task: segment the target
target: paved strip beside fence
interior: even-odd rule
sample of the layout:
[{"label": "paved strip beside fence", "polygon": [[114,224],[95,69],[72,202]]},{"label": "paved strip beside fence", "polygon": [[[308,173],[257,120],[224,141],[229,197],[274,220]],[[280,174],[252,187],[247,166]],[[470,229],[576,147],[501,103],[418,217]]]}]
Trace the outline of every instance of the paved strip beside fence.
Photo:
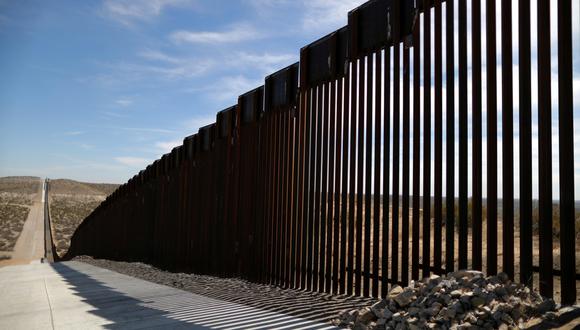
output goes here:
[{"label": "paved strip beside fence", "polygon": [[72,261],[60,263],[11,266],[0,269],[0,329],[87,329],[98,328],[121,329],[160,328],[239,329],[284,328],[331,329],[330,325],[234,303],[210,298],[169,287],[152,283],[86,264]]}]

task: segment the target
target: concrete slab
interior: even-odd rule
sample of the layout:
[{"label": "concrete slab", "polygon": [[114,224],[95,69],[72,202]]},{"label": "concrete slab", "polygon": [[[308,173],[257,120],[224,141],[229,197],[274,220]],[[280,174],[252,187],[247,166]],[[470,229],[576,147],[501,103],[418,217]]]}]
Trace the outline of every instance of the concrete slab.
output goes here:
[{"label": "concrete slab", "polygon": [[286,329],[302,328],[307,329],[326,329],[332,327],[324,323],[320,323],[283,314],[215,299],[152,283],[79,262],[65,262],[61,263],[9,266],[0,268],[0,329],[155,329],[178,328],[207,329],[271,329],[275,328]]}]

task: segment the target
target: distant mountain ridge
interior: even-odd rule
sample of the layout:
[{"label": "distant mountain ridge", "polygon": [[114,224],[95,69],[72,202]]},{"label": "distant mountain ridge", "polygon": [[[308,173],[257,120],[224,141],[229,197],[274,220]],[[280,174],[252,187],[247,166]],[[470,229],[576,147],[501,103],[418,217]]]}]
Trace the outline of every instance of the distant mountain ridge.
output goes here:
[{"label": "distant mountain ridge", "polygon": [[93,183],[81,182],[73,180],[67,179],[55,179],[50,181],[50,190],[51,194],[60,194],[83,195],[103,195],[107,196],[116,190],[119,185],[118,184],[100,183]]}]

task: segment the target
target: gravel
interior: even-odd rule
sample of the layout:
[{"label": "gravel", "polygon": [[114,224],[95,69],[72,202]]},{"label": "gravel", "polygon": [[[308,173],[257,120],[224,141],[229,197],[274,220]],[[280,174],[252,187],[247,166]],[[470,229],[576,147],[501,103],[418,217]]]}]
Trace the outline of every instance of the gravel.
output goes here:
[{"label": "gravel", "polygon": [[507,275],[502,273],[495,276],[486,277],[480,271],[464,270],[441,276],[434,275],[421,281],[412,281],[406,289],[395,285],[389,292],[387,298],[362,308],[343,311],[333,324],[358,329],[529,329],[542,329],[562,326],[566,329],[572,329],[580,326],[580,306],[559,307],[552,300],[543,298],[536,292],[523,285],[510,281]]}]

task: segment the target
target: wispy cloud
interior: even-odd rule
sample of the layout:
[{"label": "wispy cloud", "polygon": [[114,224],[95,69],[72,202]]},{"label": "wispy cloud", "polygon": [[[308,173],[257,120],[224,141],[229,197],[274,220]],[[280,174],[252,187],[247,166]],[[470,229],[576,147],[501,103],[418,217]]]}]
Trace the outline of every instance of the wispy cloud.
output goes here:
[{"label": "wispy cloud", "polygon": [[157,128],[137,127],[111,127],[114,129],[118,129],[128,131],[139,132],[152,133],[171,134],[175,132],[172,130]]},{"label": "wispy cloud", "polygon": [[84,134],[84,131],[67,131],[65,132],[64,132],[60,135],[69,136],[76,136]]},{"label": "wispy cloud", "polygon": [[185,7],[194,5],[196,1],[190,0],[105,0],[102,8],[104,15],[125,25],[131,25],[136,21],[148,21],[158,16],[168,7]]},{"label": "wispy cloud", "polygon": [[139,168],[145,168],[152,161],[149,159],[138,157],[132,157],[126,156],[124,157],[116,157],[113,159],[117,162],[126,166],[134,167]]},{"label": "wispy cloud", "polygon": [[232,57],[228,61],[231,65],[240,68],[256,68],[264,74],[268,74],[290,64],[298,59],[298,55],[292,54],[285,54],[261,53],[262,54],[243,52],[238,52]]},{"label": "wispy cloud", "polygon": [[185,61],[182,59],[157,50],[150,49],[146,49],[138,53],[138,56],[144,59],[156,62],[175,64],[181,64]]},{"label": "wispy cloud", "polygon": [[177,139],[173,140],[156,142],[154,146],[160,152],[164,154],[170,152],[173,148],[178,146],[182,144],[183,140]]},{"label": "wispy cloud", "polygon": [[123,98],[115,100],[115,104],[121,107],[126,107],[130,106],[135,102],[131,99],[127,98]]},{"label": "wispy cloud", "polygon": [[203,94],[203,96],[219,103],[223,103],[227,101],[234,103],[236,102],[238,96],[250,90],[263,84],[263,80],[257,80],[248,78],[244,75],[240,74],[239,75],[229,76],[225,76],[208,86],[199,88],[194,88],[187,90],[190,92]]},{"label": "wispy cloud", "polygon": [[78,145],[81,149],[86,150],[90,150],[94,149],[94,146],[86,143],[79,143]]},{"label": "wispy cloud", "polygon": [[103,111],[99,113],[107,119],[111,119],[114,118],[116,119],[121,118],[125,118],[129,116],[122,114],[114,112],[104,111]]},{"label": "wispy cloud", "polygon": [[304,8],[304,14],[302,18],[302,25],[304,30],[309,31],[319,31],[330,32],[330,29],[338,28],[347,23],[347,13],[358,6],[367,1],[368,0],[345,0],[341,1],[331,0],[302,0]]},{"label": "wispy cloud", "polygon": [[215,122],[216,116],[214,115],[203,115],[201,116],[196,116],[190,119],[185,121],[184,125],[187,130],[193,133],[196,133],[199,129],[200,128]]},{"label": "wispy cloud", "polygon": [[263,38],[265,34],[257,30],[253,25],[246,23],[240,23],[230,27],[230,28],[220,31],[193,31],[181,30],[173,32],[170,36],[170,39],[174,42],[178,44],[190,43],[193,44],[211,44],[234,43]]}]

